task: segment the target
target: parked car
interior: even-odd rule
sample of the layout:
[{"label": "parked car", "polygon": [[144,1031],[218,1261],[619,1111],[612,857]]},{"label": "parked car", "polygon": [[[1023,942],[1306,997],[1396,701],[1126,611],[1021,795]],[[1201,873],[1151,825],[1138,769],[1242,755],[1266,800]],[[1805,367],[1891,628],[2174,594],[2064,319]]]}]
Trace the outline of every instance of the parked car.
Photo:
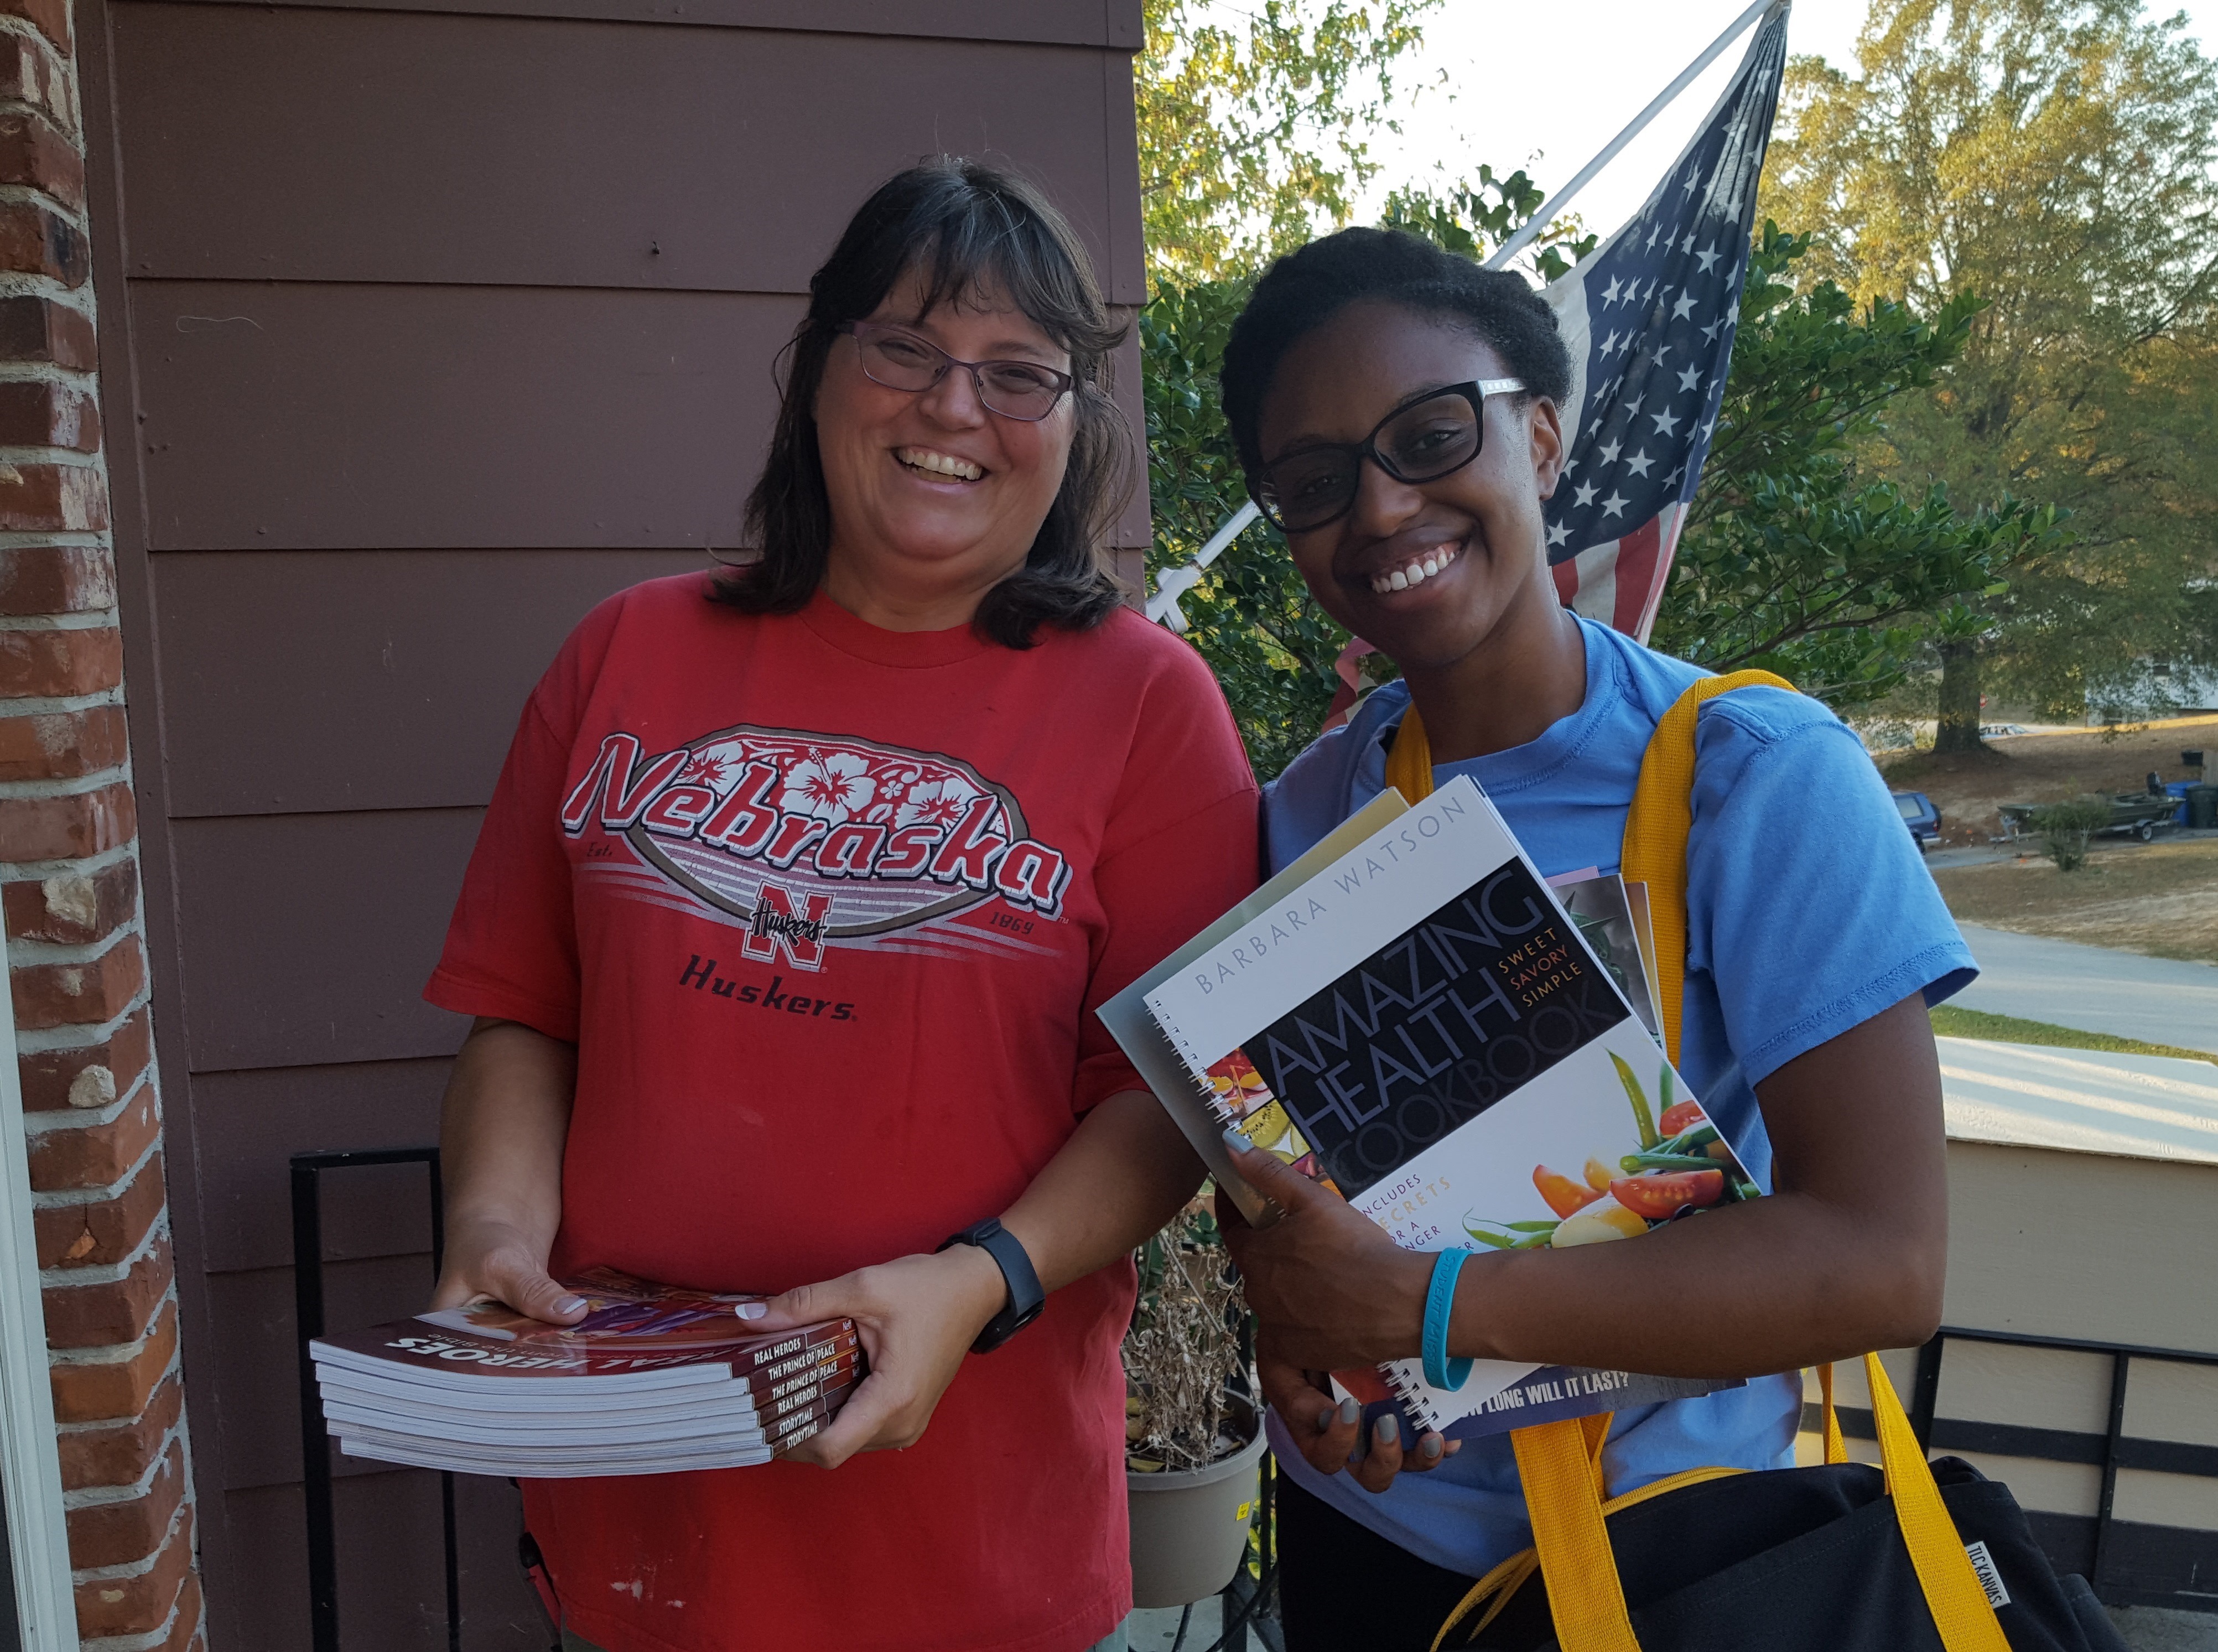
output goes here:
[{"label": "parked car", "polygon": [[1915,791],[1895,791],[1891,794],[1900,814],[1921,853],[1927,851],[1937,842],[1942,823],[1940,813],[1925,794]]}]

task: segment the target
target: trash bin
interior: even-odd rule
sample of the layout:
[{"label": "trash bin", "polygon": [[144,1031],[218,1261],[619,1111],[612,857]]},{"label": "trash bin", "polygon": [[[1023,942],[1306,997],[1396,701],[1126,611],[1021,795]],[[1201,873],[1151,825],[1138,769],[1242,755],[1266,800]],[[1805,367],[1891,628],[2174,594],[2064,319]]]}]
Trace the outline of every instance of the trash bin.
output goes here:
[{"label": "trash bin", "polygon": [[2164,789],[2166,794],[2179,800],[2179,804],[2172,817],[2177,825],[2185,826],[2190,825],[2190,812],[2186,800],[2188,793],[2201,782],[2187,781],[2169,783]]},{"label": "trash bin", "polygon": [[2211,829],[2218,826],[2218,784],[2200,784],[2190,789],[2186,795],[2190,826],[2196,829]]}]

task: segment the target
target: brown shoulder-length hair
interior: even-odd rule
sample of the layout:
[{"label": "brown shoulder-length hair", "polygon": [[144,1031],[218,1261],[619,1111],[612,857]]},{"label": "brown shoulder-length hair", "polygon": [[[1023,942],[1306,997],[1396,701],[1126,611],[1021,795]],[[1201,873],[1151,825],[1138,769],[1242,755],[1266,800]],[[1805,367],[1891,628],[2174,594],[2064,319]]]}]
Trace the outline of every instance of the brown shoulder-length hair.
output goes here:
[{"label": "brown shoulder-length hair", "polygon": [[1110,397],[1111,355],[1126,331],[1109,318],[1090,261],[1065,219],[1026,181],[972,160],[945,157],[901,172],[876,190],[852,218],[831,256],[811,278],[809,309],[785,350],[791,358],[764,469],[745,506],[747,542],[760,548],[760,560],[723,573],[711,585],[714,598],[753,613],[793,613],[807,604],[823,578],[833,526],[813,408],[827,362],[844,325],[870,317],[899,282],[914,270],[922,277],[925,312],[993,289],[1010,301],[1070,355],[1075,420],[1065,477],[1021,568],[986,593],[972,622],[980,634],[1012,649],[1029,648],[1040,622],[1079,631],[1100,623],[1122,598],[1100,549],[1131,476],[1130,433]]}]

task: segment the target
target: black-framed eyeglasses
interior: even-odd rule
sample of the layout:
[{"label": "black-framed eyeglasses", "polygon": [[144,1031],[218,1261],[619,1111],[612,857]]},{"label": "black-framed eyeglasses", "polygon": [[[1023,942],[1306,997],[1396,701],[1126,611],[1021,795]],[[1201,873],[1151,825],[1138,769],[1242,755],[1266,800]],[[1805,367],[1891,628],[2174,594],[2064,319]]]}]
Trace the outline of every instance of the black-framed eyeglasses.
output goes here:
[{"label": "black-framed eyeglasses", "polygon": [[1027,423],[1046,419],[1075,381],[1072,374],[1024,360],[959,361],[914,333],[877,324],[855,321],[841,329],[855,337],[863,371],[873,382],[897,390],[919,393],[936,386],[951,368],[965,368],[971,374],[982,405],[998,415]]},{"label": "black-framed eyeglasses", "polygon": [[1468,381],[1426,392],[1390,411],[1359,444],[1320,444],[1299,449],[1262,467],[1251,480],[1251,495],[1267,519],[1287,533],[1310,531],[1337,520],[1353,508],[1360,489],[1362,464],[1366,459],[1394,480],[1410,485],[1437,480],[1473,461],[1484,445],[1483,402],[1488,396],[1520,392],[1526,387],[1517,378]]}]

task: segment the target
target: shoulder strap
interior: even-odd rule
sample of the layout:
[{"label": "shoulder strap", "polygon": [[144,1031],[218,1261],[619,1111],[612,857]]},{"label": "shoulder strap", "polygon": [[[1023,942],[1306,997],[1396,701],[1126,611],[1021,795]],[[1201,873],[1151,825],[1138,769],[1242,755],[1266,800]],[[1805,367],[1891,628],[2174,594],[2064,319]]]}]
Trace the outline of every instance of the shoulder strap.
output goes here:
[{"label": "shoulder strap", "polygon": [[1626,820],[1620,859],[1623,878],[1646,885],[1653,931],[1659,999],[1657,1007],[1667,1054],[1675,1064],[1679,1060],[1688,919],[1686,902],[1686,853],[1692,818],[1692,790],[1695,775],[1695,721],[1703,701],[1744,686],[1767,685],[1792,690],[1792,685],[1771,672],[1751,670],[1701,678],[1688,688],[1659,720],[1645,757]]},{"label": "shoulder strap", "polygon": [[1429,796],[1434,788],[1429,739],[1413,700],[1398,726],[1387,757],[1385,776],[1388,784],[1400,792],[1407,802],[1413,805]]}]

